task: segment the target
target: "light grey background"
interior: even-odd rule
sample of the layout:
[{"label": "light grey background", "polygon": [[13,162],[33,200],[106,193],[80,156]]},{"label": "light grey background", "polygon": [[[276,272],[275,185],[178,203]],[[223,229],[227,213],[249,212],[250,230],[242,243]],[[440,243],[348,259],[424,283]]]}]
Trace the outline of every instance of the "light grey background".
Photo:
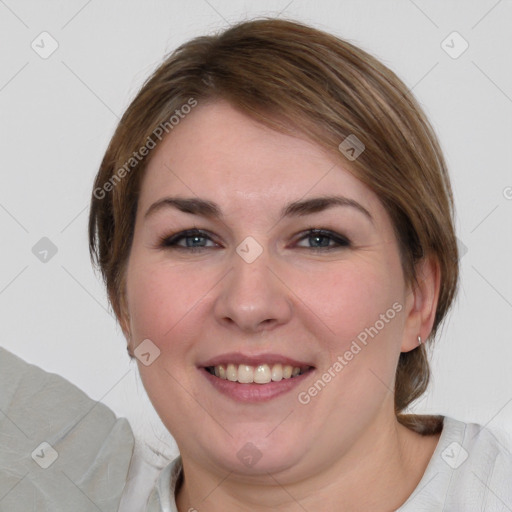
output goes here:
[{"label": "light grey background", "polygon": [[[453,310],[439,337],[433,356],[433,382],[428,394],[416,405],[416,411],[446,414],[459,419],[512,430],[512,284],[510,267],[512,243],[512,70],[510,65],[512,2],[504,0],[429,2],[425,0],[369,1],[292,0],[251,2],[224,0],[74,1],[0,0],[0,136],[1,152],[0,225],[2,234],[0,276],[0,309],[2,333],[0,344],[29,362],[63,376],[131,422],[137,438],[172,457],[176,448],[146,397],[135,364],[129,362],[123,336],[110,313],[102,283],[90,266],[86,235],[89,200],[95,173],[120,115],[149,73],[160,63],[165,54],[192,37],[220,29],[239,20],[261,15],[277,15],[302,21],[352,41],[379,58],[406,82],[427,112],[439,136],[450,170],[456,199],[458,239],[468,248],[461,260],[461,290]],[[43,237],[48,237],[59,251],[44,264],[31,250]],[[51,40],[41,32],[46,31],[58,42],[58,49],[45,60],[31,48],[32,41],[40,52],[50,50]],[[452,53],[462,49],[456,30],[470,46],[456,59],[441,47],[452,46]]]}]

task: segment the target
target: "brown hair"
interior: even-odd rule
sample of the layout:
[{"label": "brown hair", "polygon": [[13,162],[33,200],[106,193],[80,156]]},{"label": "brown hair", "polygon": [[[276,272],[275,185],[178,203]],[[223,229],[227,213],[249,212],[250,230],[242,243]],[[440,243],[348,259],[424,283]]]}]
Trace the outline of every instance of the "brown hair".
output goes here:
[{"label": "brown hair", "polygon": [[[406,282],[416,280],[415,265],[429,254],[438,259],[441,275],[441,287],[433,328],[428,340],[433,339],[455,296],[458,282],[458,252],[453,223],[454,210],[452,193],[445,162],[435,134],[423,111],[402,81],[377,59],[347,41],[297,22],[265,18],[241,23],[215,35],[198,37],[184,44],[171,54],[144,84],[124,114],[107,149],[94,183],[89,222],[89,245],[92,262],[101,270],[111,304],[118,320],[127,316],[124,298],[124,277],[133,235],[141,179],[154,147],[160,142],[163,131],[170,133],[177,119],[187,113],[196,102],[223,99],[253,118],[277,130],[289,133],[301,133],[336,155],[354,175],[378,195],[393,223],[399,246],[402,265]],[[439,417],[423,418],[400,414],[427,389],[430,373],[425,344],[409,352],[401,353],[396,373],[395,410],[400,422],[422,433],[440,431]],[[338,147],[350,134],[363,142],[366,149],[355,159],[349,158]]]}]

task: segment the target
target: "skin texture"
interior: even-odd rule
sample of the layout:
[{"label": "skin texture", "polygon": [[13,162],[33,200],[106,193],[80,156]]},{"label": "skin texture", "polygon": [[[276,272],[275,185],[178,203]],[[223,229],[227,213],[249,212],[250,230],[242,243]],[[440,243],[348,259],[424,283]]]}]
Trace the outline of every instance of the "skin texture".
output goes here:
[{"label": "skin texture", "polygon": [[[391,510],[401,505],[418,484],[440,436],[422,437],[397,423],[393,407],[394,376],[400,352],[417,348],[417,335],[426,339],[432,327],[439,290],[439,270],[434,261],[426,259],[418,269],[420,286],[412,288],[404,282],[397,243],[389,217],[376,195],[313,142],[269,130],[222,101],[198,105],[156,149],[142,182],[133,241],[126,276],[127,314],[121,324],[134,349],[143,339],[151,339],[161,354],[149,367],[139,363],[141,378],[154,407],[177,442],[183,461],[185,478],[177,497],[179,510],[302,510],[299,504],[307,510]],[[245,354],[275,353],[303,361],[315,367],[298,388],[264,403],[239,403],[217,392],[198,367],[209,358],[233,351]],[[360,333],[372,325],[397,302],[402,308],[307,405],[299,402],[297,394],[308,389],[345,352]],[[354,199],[370,212],[372,221],[354,207],[338,206],[309,215],[278,219],[282,207],[292,201],[334,194]],[[148,207],[165,196],[198,197],[216,202],[224,214],[220,221],[166,207],[143,219]],[[192,253],[181,238],[182,249],[161,247],[160,239],[193,227],[206,231],[210,237],[198,239],[204,249]],[[350,239],[349,247],[327,240],[332,250],[315,249],[322,243],[306,234],[309,228],[323,228]],[[264,252],[250,264],[236,253],[236,248],[248,235],[256,239]],[[251,442],[262,457],[252,466],[244,465],[236,454]]]}]

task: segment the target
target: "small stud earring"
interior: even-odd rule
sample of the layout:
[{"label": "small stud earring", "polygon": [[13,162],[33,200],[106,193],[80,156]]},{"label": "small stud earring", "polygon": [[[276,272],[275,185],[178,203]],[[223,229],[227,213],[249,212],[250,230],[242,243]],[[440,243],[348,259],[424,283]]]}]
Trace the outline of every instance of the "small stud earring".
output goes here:
[{"label": "small stud earring", "polygon": [[422,340],[420,336],[418,336],[418,345],[421,345],[422,344]]}]

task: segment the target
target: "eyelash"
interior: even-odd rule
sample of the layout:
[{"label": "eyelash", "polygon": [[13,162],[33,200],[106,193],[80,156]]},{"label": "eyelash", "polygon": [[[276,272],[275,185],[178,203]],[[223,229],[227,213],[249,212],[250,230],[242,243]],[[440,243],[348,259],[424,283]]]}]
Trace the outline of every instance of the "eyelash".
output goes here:
[{"label": "eyelash", "polygon": [[[197,229],[189,229],[170,236],[161,237],[157,246],[168,249],[175,249],[182,250],[194,253],[201,252],[207,249],[211,249],[215,247],[194,246],[186,247],[177,244],[183,239],[194,237],[206,238],[213,241],[211,237],[204,231]],[[305,249],[309,249],[315,252],[324,252],[343,248],[347,248],[351,246],[351,242],[347,237],[340,235],[328,230],[315,228],[310,228],[302,233],[300,237],[297,241],[298,242],[308,238],[318,237],[332,239],[338,246],[318,247],[300,247]]]}]

